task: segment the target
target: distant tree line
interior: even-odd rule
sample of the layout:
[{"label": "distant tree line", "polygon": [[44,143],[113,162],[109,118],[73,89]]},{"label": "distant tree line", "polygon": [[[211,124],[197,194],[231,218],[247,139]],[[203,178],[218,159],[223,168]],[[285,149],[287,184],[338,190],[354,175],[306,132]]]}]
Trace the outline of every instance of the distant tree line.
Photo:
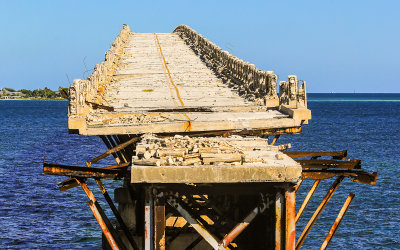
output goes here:
[{"label": "distant tree line", "polygon": [[46,87],[43,89],[40,88],[32,90],[24,89],[17,90],[10,88],[4,87],[0,93],[0,96],[16,95],[27,98],[43,98],[47,99],[58,98],[62,97],[60,91],[66,91],[64,92],[68,94],[69,92],[69,88],[64,88],[60,87],[58,91],[54,91]]}]

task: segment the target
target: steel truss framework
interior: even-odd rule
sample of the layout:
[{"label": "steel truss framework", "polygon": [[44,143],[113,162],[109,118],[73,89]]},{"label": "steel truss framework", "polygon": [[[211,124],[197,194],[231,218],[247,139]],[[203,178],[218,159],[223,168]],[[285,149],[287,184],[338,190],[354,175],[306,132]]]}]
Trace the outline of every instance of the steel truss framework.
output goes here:
[{"label": "steel truss framework", "polygon": [[[273,183],[263,184],[252,183],[229,185],[152,185],[127,186],[131,197],[138,197],[143,196],[142,222],[142,245],[143,249],[163,249],[181,234],[187,232],[196,232],[200,235],[185,248],[192,249],[204,239],[213,249],[231,249],[240,246],[240,235],[262,215],[272,218],[269,222],[274,224],[273,241],[274,249],[299,249],[341,182],[346,176],[354,181],[367,184],[376,185],[377,173],[370,174],[361,170],[361,160],[346,160],[347,151],[320,152],[302,151],[287,151],[286,154],[297,159],[303,168],[302,180],[295,185]],[[43,162],[43,174],[69,176],[70,178],[58,184],[61,192],[75,187],[80,186],[89,198],[88,204],[100,226],[104,235],[112,249],[141,249],[132,234],[128,229],[112,200],[101,181],[102,178],[109,179],[129,179],[128,170],[134,147],[132,147],[140,138],[127,135],[121,136],[101,136],[102,139],[110,150],[93,159],[86,162],[86,166],[68,166]],[[295,237],[295,227],[319,185],[323,179],[327,179],[337,177],[309,220],[296,242]],[[93,178],[100,189],[117,220],[120,232],[113,226],[103,211],[86,182],[87,178]],[[235,213],[233,207],[224,207],[218,199],[231,196],[236,193],[236,205],[242,205],[247,202],[237,201],[240,194],[250,196],[251,205],[247,204],[247,210],[241,213]],[[355,195],[350,193],[338,215],[321,247],[323,250],[327,247]],[[298,192],[302,183],[308,180],[314,180],[313,184],[297,212],[295,210],[296,192]],[[172,214],[183,217],[187,223],[180,228],[166,225],[166,218]],[[100,168],[91,166],[109,155],[113,155],[118,164]],[[279,138],[279,133],[273,141],[274,144]],[[228,217],[230,209],[234,215]],[[329,157],[332,159],[319,159],[322,157]]]}]

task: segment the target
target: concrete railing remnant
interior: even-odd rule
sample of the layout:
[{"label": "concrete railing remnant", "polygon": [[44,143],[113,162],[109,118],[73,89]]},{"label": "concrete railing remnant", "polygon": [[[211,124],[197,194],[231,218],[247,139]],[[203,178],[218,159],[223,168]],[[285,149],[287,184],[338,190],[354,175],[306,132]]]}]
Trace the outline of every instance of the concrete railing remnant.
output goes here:
[{"label": "concrete railing remnant", "polygon": [[279,84],[279,101],[280,105],[283,105],[287,107],[294,108],[307,108],[306,86],[306,82],[304,80],[301,85],[299,85],[299,81],[295,75],[289,75],[288,77],[288,81],[280,81]]},{"label": "concrete railing remnant", "polygon": [[195,51],[209,64],[217,70],[217,72],[227,77],[231,81],[239,85],[238,88],[239,94],[245,95],[247,99],[254,101],[260,101],[268,106],[278,106],[277,85],[277,76],[271,71],[263,71],[258,69],[252,64],[245,62],[225,51],[189,27],[185,25],[180,25],[173,31],[177,33],[192,46]]},{"label": "concrete railing remnant", "polygon": [[109,50],[105,54],[105,60],[99,64],[96,65],[92,74],[84,80],[79,79],[75,79],[73,83],[70,87],[69,115],[80,115],[86,111],[87,106],[91,103],[100,104],[106,88],[111,81],[123,52],[124,47],[129,38],[130,30],[129,25],[123,25],[123,28],[113,42]]},{"label": "concrete railing remnant", "polygon": [[305,84],[298,86],[299,81],[295,75],[290,75],[288,82],[281,82],[280,87],[280,99],[277,95],[277,75],[272,71],[263,71],[258,69],[252,64],[245,62],[225,51],[186,25],[180,25],[175,28],[174,32],[179,34],[182,39],[192,46],[193,50],[201,56],[203,60],[218,72],[237,85],[239,94],[243,95],[248,99],[252,101],[260,102],[267,106],[290,105],[293,103],[301,107],[307,107],[306,100]]}]

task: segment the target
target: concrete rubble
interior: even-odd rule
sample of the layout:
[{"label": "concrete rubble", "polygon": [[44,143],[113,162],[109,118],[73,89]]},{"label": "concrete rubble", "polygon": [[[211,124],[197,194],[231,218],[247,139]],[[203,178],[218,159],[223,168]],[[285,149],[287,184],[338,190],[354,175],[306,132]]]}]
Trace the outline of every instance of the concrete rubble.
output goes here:
[{"label": "concrete rubble", "polygon": [[268,160],[274,155],[276,160],[284,160],[284,155],[278,151],[289,148],[291,144],[275,146],[268,145],[268,140],[260,138],[252,138],[248,139],[238,136],[232,136],[227,138],[217,137],[210,138],[204,137],[196,137],[192,138],[188,136],[175,135],[174,137],[160,138],[150,134],[143,135],[141,140],[136,146],[136,154],[133,158],[133,165],[163,166],[177,166],[200,165],[245,165],[257,163],[264,164],[268,164]]}]

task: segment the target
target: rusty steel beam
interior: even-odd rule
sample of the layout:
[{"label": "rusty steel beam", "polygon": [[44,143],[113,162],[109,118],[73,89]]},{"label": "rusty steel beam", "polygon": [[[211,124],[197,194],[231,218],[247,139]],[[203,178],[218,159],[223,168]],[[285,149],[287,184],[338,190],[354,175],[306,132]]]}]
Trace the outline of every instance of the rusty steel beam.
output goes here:
[{"label": "rusty steel beam", "polygon": [[[76,179],[77,178],[69,178],[61,182],[57,183],[58,187],[61,193],[62,192],[63,192],[73,188],[79,186],[79,184]],[[87,178],[83,178],[85,182],[86,179]]]},{"label": "rusty steel beam", "polygon": [[154,209],[154,231],[155,229],[154,238],[154,245],[156,250],[165,250],[166,245],[165,244],[165,229],[166,225],[165,216],[165,199],[162,194],[161,197],[157,197],[155,200]]},{"label": "rusty steel beam", "polygon": [[[111,135],[108,135],[106,136],[112,147],[113,148],[118,146],[119,144],[115,139],[115,137]],[[123,153],[122,155],[122,150],[115,152],[118,156],[121,161],[122,162],[126,162],[126,158],[125,160]]]},{"label": "rusty steel beam", "polygon": [[60,87],[59,90],[60,93],[64,99],[69,100],[69,96],[67,92],[63,89]]},{"label": "rusty steel beam", "polygon": [[296,215],[295,222],[297,223],[299,219],[304,211],[313,195],[317,188],[321,180],[316,180],[312,186],[304,200],[301,205]]},{"label": "rusty steel beam", "polygon": [[361,167],[361,160],[350,160],[346,161],[330,160],[325,160],[311,159],[309,160],[296,160],[303,168],[307,168],[307,169],[312,168],[316,168],[325,169],[332,168],[351,169],[360,169]]},{"label": "rusty steel beam", "polygon": [[337,229],[342,220],[350,205],[355,195],[352,193],[350,193],[340,211],[336,219],[322,245],[320,249],[323,250],[325,250],[329,244]]},{"label": "rusty steel beam", "polygon": [[91,200],[90,200],[87,202],[93,214],[101,228],[111,248],[111,249],[116,250],[120,249],[118,245],[108,228],[104,220],[101,215],[101,214],[98,210],[96,205],[94,204],[96,203]]},{"label": "rusty steel beam", "polygon": [[[109,141],[108,142],[108,138],[106,136],[102,135],[98,136],[100,137],[106,146],[109,150],[113,148]],[[121,159],[119,157],[116,153],[112,153],[112,154],[115,159],[118,165],[119,164],[121,163]]]},{"label": "rusty steel beam", "polygon": [[282,135],[275,135],[275,136],[271,142],[270,145],[274,145],[280,137]]},{"label": "rusty steel beam", "polygon": [[78,183],[84,191],[87,196],[88,196],[89,200],[93,201],[94,202],[96,201],[96,197],[95,199],[94,195],[89,188],[85,182],[81,179],[76,179]]},{"label": "rusty steel beam", "polygon": [[122,169],[126,168],[131,165],[131,162],[126,162],[124,163],[110,166],[102,167],[102,169]]},{"label": "rusty steel beam", "polygon": [[286,151],[282,152],[284,153],[290,157],[294,158],[299,157],[316,157],[327,156],[332,157],[335,159],[345,160],[347,156],[347,150],[342,150],[344,151]]},{"label": "rusty steel beam", "polygon": [[[124,162],[126,162],[131,161],[129,160],[133,158],[131,157],[133,156],[129,157],[126,151],[127,148],[131,145],[133,145],[131,144],[133,143],[129,144],[125,147],[118,151],[118,154],[119,152],[122,156],[122,160],[123,158]],[[121,145],[126,142],[122,142],[120,136],[116,135],[112,135],[112,138],[113,136],[115,142],[117,145]],[[140,138],[136,137],[134,138],[138,138],[138,139]]]},{"label": "rusty steel beam", "polygon": [[282,238],[283,237],[282,232],[282,223],[283,215],[284,203],[284,198],[281,192],[277,192],[276,194],[275,201],[275,250],[285,249],[284,248]]},{"label": "rusty steel beam", "polygon": [[80,178],[102,178],[115,180],[124,177],[124,173],[125,173],[124,169],[112,169],[96,168],[92,168],[77,166],[73,166],[57,164],[52,164],[45,162],[43,164],[43,174],[53,175],[68,176]]},{"label": "rusty steel beam", "polygon": [[[56,184],[59,186],[60,192],[63,192],[72,188],[80,186],[79,185],[79,184],[76,179],[77,178],[70,178]],[[104,167],[101,169],[122,169],[128,167],[130,164],[130,162],[117,165],[116,165]]]},{"label": "rusty steel beam", "polygon": [[97,162],[111,154],[118,152],[131,144],[139,140],[141,138],[139,137],[135,137],[123,143],[110,149],[104,153],[92,159],[90,162],[92,164]]},{"label": "rusty steel beam", "polygon": [[[131,144],[127,146],[124,150],[128,155],[128,161],[130,161],[131,160],[135,150],[136,150],[136,148],[134,144]],[[128,141],[134,137],[135,137],[137,136],[124,135],[120,135],[121,139],[123,142],[127,142]]]},{"label": "rusty steel beam", "polygon": [[106,189],[100,179],[96,179],[96,182],[99,187],[101,192],[109,205],[121,228],[123,232],[127,238],[130,244],[134,250],[138,250],[139,248],[129,230],[118,211]]},{"label": "rusty steel beam", "polygon": [[238,224],[223,238],[222,243],[223,248],[227,248],[232,241],[252,222],[256,216],[264,211],[267,205],[265,203],[261,203],[261,204],[254,208],[243,220],[243,221]]},{"label": "rusty steel beam", "polygon": [[264,135],[276,135],[293,134],[301,134],[302,132],[302,128],[301,126],[299,127],[286,128],[280,129],[275,129],[265,130]]},{"label": "rusty steel beam", "polygon": [[[106,137],[108,140],[111,146],[111,149],[118,146],[118,143],[114,140],[113,136],[109,135],[106,136]],[[122,162],[126,162],[121,152],[122,151],[119,151],[115,152],[118,156],[121,161]]]},{"label": "rusty steel beam", "polygon": [[296,226],[295,218],[296,212],[295,210],[296,194],[293,190],[289,190],[285,192],[286,214],[286,223],[285,245],[285,249],[294,250],[295,248],[295,244],[296,240],[295,236]]},{"label": "rusty steel beam", "polygon": [[75,179],[82,188],[89,199],[88,204],[91,210],[103,232],[110,246],[113,250],[116,249],[120,249],[120,247],[124,247],[119,237],[115,231],[114,228],[101,208],[96,199],[94,195],[89,188],[85,182],[81,179]]},{"label": "rusty steel beam", "polygon": [[319,180],[331,178],[335,176],[342,176],[349,177],[352,181],[371,185],[376,185],[377,177],[377,172],[375,172],[371,174],[364,171],[354,170],[303,170],[302,173],[302,179],[311,179],[316,180],[321,179]]},{"label": "rusty steel beam", "polygon": [[[236,224],[233,220],[225,216],[227,215],[220,210],[204,195],[199,195],[200,199],[208,206],[210,206],[205,209],[207,209],[211,208],[212,210],[216,212],[216,213],[219,217],[218,219],[214,221],[215,226],[216,225],[222,223],[220,222],[225,222],[224,225],[228,220],[231,224],[232,222]],[[184,249],[188,250],[192,249],[203,240],[202,236],[199,236],[188,246]],[[201,211],[203,210],[199,210],[199,212]]]},{"label": "rusty steel beam", "polygon": [[295,191],[297,194],[297,192],[302,184],[303,183],[303,179],[302,179],[300,180],[299,180],[295,186]]},{"label": "rusty steel beam", "polygon": [[108,111],[112,111],[110,112],[114,111],[114,107],[104,105],[95,103],[93,102],[86,101],[85,102],[87,105],[91,105],[93,109],[104,109]]},{"label": "rusty steel beam", "polygon": [[300,249],[301,246],[304,242],[308,234],[318,218],[337,189],[339,185],[344,178],[344,176],[339,176],[334,182],[321,202],[310,219],[306,226],[303,230],[301,234],[296,243],[296,249]]},{"label": "rusty steel beam", "polygon": [[208,242],[213,249],[218,249],[219,247],[219,243],[217,238],[206,230],[206,228],[187,211],[181,205],[175,198],[171,197],[167,198],[167,203],[172,207],[176,209],[185,219],[204,239],[207,243]]}]

